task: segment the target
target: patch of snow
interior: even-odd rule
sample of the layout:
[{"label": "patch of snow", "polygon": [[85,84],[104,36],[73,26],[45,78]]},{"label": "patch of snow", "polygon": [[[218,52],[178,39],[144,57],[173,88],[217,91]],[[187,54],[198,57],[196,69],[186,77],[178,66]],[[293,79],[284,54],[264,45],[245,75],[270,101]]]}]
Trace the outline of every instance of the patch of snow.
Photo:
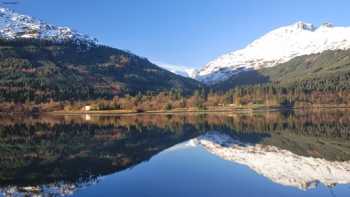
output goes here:
[{"label": "patch of snow", "polygon": [[172,69],[166,69],[173,73],[184,77],[190,78],[194,78],[194,73],[197,71],[194,69],[178,69],[180,70]]},{"label": "patch of snow", "polygon": [[157,65],[175,74],[180,75],[184,77],[193,78],[195,77],[196,69],[185,66],[180,65],[170,64],[159,61],[151,61],[153,62]]}]

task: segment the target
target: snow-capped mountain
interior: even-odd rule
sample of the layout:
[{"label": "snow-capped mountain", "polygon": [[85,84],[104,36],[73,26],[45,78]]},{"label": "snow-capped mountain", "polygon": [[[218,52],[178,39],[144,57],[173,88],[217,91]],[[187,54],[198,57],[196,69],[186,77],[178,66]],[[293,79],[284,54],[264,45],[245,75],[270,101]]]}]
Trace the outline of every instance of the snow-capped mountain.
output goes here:
[{"label": "snow-capped mountain", "polygon": [[225,134],[215,133],[208,133],[197,138],[195,143],[202,146],[211,153],[220,157],[223,159],[244,165],[255,171],[259,174],[268,178],[272,181],[279,184],[298,188],[302,190],[306,190],[316,187],[320,183],[330,187],[334,186],[337,184],[350,184],[350,161],[329,161],[321,158],[317,158],[302,156],[293,153],[288,150],[284,150],[277,147],[268,145],[244,143]]},{"label": "snow-capped mountain", "polygon": [[193,78],[195,77],[195,74],[196,70],[191,68],[187,69],[179,70],[168,70],[174,73],[175,74],[180,75],[184,77]]},{"label": "snow-capped mountain", "polygon": [[210,62],[203,68],[197,71],[195,75],[195,78],[206,83],[211,84],[224,80],[243,71],[251,70],[255,70],[267,67],[272,67],[282,63],[284,63],[298,56],[313,54],[316,54],[328,50],[344,50],[350,48],[350,27],[336,27],[328,23],[325,23],[318,27],[315,27],[314,25],[302,22],[297,22],[297,23],[287,26],[279,28],[268,33],[262,37],[256,40],[243,49],[226,54]]},{"label": "snow-capped mountain", "polygon": [[174,68],[164,67],[161,65],[159,66],[177,75],[184,76],[182,77],[193,78],[191,79],[195,78],[196,69],[192,69],[192,68],[185,69],[179,68],[180,69]]},{"label": "snow-capped mountain", "polygon": [[44,39],[56,41],[63,41],[67,40],[80,41],[91,43],[96,43],[97,40],[83,34],[81,34],[67,27],[60,27],[48,24],[42,21],[33,18],[29,16],[19,14],[9,9],[0,7],[0,38],[7,39]]},{"label": "snow-capped mountain", "polygon": [[183,76],[183,77],[194,78],[196,71],[196,69],[190,68],[186,66],[178,65],[174,64],[170,64],[159,61],[152,61],[152,62],[169,71],[175,74]]}]

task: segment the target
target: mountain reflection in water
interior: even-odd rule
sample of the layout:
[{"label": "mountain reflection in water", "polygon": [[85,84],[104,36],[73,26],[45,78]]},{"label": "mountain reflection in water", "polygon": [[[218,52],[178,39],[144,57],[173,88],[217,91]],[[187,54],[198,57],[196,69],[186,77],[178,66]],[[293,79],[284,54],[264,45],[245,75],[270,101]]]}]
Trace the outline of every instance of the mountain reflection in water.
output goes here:
[{"label": "mountain reflection in water", "polygon": [[207,150],[220,158],[245,165],[251,168],[251,169],[275,182],[283,185],[295,187],[304,190],[317,187],[318,184],[321,183],[329,187],[333,187],[337,184],[350,184],[350,161],[329,161],[319,158],[300,156],[291,152],[288,150],[284,150],[274,146],[268,145],[243,143],[236,139],[224,134],[216,133],[210,133],[199,137],[196,142],[201,145]]},{"label": "mountain reflection in water", "polygon": [[[6,116],[0,117],[0,190],[4,196],[38,195],[45,196],[70,195],[79,190],[99,183],[100,177],[116,173],[150,160],[154,156],[163,151],[175,151],[184,146],[199,146],[223,159],[244,165],[278,184],[289,186],[305,190],[315,187],[321,183],[331,188],[338,184],[350,184],[350,146],[349,142],[350,134],[350,111],[319,111],[317,112],[292,112],[286,113],[276,112],[240,114],[200,114],[117,116],[62,116],[16,117]],[[187,141],[187,144],[176,145]]]}]

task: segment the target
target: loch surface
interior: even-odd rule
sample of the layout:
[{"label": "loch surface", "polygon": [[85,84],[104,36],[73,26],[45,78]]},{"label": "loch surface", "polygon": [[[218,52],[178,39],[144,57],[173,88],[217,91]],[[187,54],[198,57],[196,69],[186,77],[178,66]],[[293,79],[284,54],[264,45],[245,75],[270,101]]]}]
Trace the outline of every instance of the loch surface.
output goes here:
[{"label": "loch surface", "polygon": [[0,116],[0,196],[143,196],[147,197],[162,196],[201,196],[205,197],[248,196],[348,196],[350,192],[350,112],[346,110],[324,110],[320,111],[292,111],[231,114],[227,113],[203,114],[104,116],[83,115],[79,116]]}]

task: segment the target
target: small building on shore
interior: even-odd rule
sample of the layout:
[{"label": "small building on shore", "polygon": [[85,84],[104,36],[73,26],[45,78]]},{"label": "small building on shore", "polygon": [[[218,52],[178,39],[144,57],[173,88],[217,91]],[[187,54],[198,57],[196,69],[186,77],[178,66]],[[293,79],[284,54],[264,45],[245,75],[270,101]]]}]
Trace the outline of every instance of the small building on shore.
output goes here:
[{"label": "small building on shore", "polygon": [[91,106],[89,105],[87,105],[83,107],[82,110],[83,111],[91,111]]}]

